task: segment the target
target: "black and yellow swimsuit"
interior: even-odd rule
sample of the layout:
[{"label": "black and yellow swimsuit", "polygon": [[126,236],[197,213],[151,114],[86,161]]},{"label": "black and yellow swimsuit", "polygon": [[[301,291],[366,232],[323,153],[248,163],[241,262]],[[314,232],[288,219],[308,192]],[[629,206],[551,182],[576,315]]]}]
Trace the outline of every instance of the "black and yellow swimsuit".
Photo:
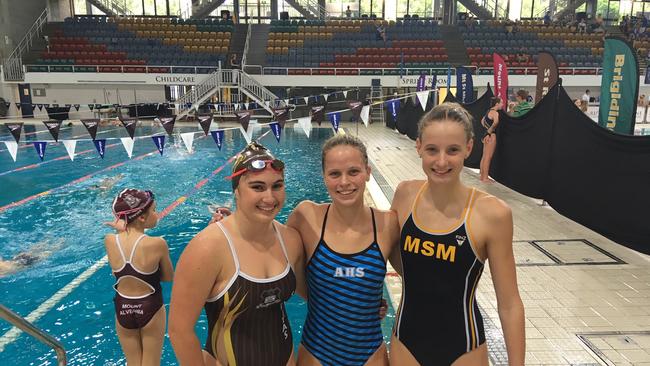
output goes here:
[{"label": "black and yellow swimsuit", "polygon": [[230,235],[221,223],[217,223],[227,238],[235,265],[235,273],[223,291],[216,296],[207,300],[205,307],[208,320],[208,336],[206,341],[205,350],[216,359],[226,359],[228,366],[266,365],[271,366],[285,366],[291,357],[293,345],[291,330],[284,303],[295,293],[296,279],[289,261],[283,240],[277,229],[275,231],[287,261],[287,266],[283,272],[271,278],[256,278],[241,272],[238,258]]}]

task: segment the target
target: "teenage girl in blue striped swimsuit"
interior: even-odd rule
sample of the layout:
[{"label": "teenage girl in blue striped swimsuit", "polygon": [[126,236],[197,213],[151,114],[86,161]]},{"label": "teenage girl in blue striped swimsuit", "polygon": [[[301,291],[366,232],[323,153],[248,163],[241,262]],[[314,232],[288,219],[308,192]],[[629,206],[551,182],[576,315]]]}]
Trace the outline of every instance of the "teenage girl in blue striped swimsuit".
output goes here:
[{"label": "teenage girl in blue striped swimsuit", "polygon": [[366,149],[361,140],[347,135],[336,135],[323,145],[322,161],[324,181],[333,203],[319,204],[305,200],[296,207],[288,220],[287,225],[297,229],[302,238],[307,260],[306,273],[308,292],[308,312],[298,356],[298,365],[388,365],[386,346],[383,340],[379,310],[383,292],[383,282],[386,271],[386,262],[390,256],[392,265],[400,267],[398,254],[399,226],[394,212],[372,209],[364,204],[365,183],[371,178]]}]

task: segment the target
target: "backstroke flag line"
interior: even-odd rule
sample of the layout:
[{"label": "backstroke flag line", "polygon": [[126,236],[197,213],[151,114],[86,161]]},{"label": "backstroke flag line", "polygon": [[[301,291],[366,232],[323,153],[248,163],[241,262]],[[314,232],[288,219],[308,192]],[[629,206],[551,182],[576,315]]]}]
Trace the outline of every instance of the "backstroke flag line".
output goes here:
[{"label": "backstroke flag line", "polygon": [[557,83],[558,79],[558,69],[556,61],[554,57],[550,52],[543,51],[539,52],[537,64],[538,69],[537,76],[535,98],[535,103],[537,103],[547,94],[551,87]]},{"label": "backstroke flag line", "polygon": [[599,117],[598,121],[599,125],[615,132],[623,134],[633,135],[635,122],[639,83],[638,62],[636,55],[630,44],[620,38],[608,36],[605,40],[602,71]]},{"label": "backstroke flag line", "polygon": [[508,76],[507,67],[502,57],[498,53],[493,53],[494,80],[495,92],[495,96],[500,97],[505,106],[508,99]]}]

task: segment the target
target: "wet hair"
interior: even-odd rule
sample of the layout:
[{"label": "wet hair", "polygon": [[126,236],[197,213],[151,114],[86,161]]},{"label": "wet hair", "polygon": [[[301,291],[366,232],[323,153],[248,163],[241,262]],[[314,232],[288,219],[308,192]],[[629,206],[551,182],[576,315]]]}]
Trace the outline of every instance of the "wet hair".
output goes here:
[{"label": "wet hair", "polygon": [[421,139],[423,134],[423,130],[431,124],[435,122],[439,122],[450,121],[458,123],[464,128],[467,140],[468,141],[474,137],[474,134],[472,122],[473,118],[461,105],[457,103],[445,102],[435,107],[425,114],[420,120],[418,126],[418,138]]},{"label": "wet hair", "polygon": [[361,154],[363,161],[366,166],[369,164],[367,149],[364,143],[358,138],[351,135],[345,134],[337,134],[327,140],[324,144],[322,148],[322,170],[325,171],[325,159],[328,152],[334,148],[338,146],[349,146],[354,148],[358,150]]},{"label": "wet hair", "polygon": [[[274,160],[276,159],[273,155],[267,148],[255,141],[253,141],[246,146],[238,155],[235,161],[232,166],[232,172],[233,174],[239,171],[244,168],[244,163],[252,160],[256,158],[263,160]],[[236,189],[243,174],[241,174],[231,178],[232,187],[233,191]]]},{"label": "wet hair", "polygon": [[516,95],[525,100],[526,100],[529,94],[526,90],[521,89],[516,92]]},{"label": "wet hair", "polygon": [[494,107],[495,106],[499,103],[503,101],[502,100],[500,97],[496,96],[490,99],[490,108]]}]

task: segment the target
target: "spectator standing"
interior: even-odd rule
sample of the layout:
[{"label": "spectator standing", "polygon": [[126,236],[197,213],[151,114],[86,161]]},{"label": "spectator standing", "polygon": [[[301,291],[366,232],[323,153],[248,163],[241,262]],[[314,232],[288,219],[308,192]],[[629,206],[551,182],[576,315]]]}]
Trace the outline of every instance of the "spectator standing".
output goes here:
[{"label": "spectator standing", "polygon": [[516,102],[512,107],[512,115],[515,117],[519,117],[525,114],[533,108],[533,104],[528,101],[528,97],[529,93],[525,90],[517,90],[515,98]]},{"label": "spectator standing", "polygon": [[346,10],[345,13],[347,18],[351,18],[352,16],[352,12],[349,5],[348,5]]},{"label": "spectator standing", "polygon": [[582,94],[581,100],[586,102],[589,103],[591,98],[590,94],[590,90],[588,88],[583,95]]}]

